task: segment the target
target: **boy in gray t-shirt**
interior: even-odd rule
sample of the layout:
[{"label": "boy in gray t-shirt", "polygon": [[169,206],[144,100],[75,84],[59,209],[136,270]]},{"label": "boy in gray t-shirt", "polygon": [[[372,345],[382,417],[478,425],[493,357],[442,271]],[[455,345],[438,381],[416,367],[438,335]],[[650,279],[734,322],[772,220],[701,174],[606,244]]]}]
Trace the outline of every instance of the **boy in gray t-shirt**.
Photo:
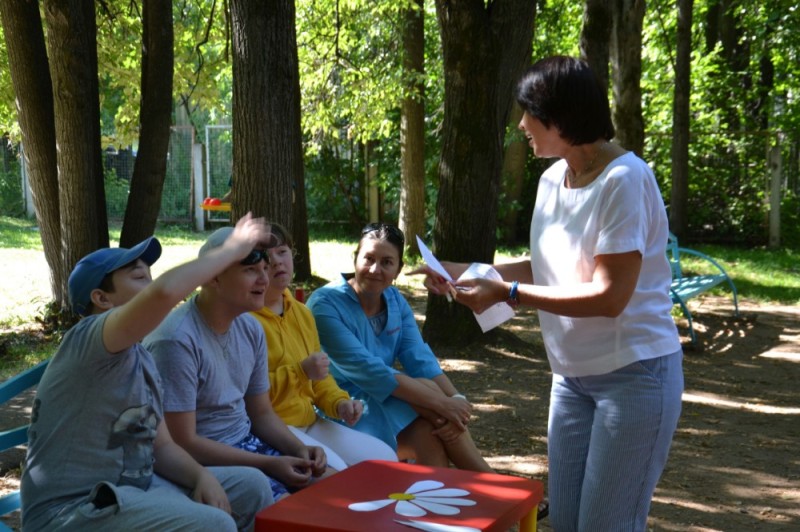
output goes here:
[{"label": "boy in gray t-shirt", "polygon": [[242,530],[252,528],[256,512],[273,502],[267,476],[253,467],[203,467],[173,441],[163,418],[161,381],[152,358],[139,340],[156,327],[172,308],[197,287],[269,240],[269,226],[248,216],[241,219],[224,245],[210,254],[173,269],[152,282],[149,268],[161,255],[161,244],[152,237],[131,248],[103,248],[79,260],[68,281],[72,309],[85,317],[67,333],[39,383],[29,431],[29,448],[21,485],[23,529],[28,530],[169,530]]},{"label": "boy in gray t-shirt", "polygon": [[[262,308],[268,280],[269,256],[265,250],[254,250],[247,258],[230,266],[202,286],[200,293],[174,310],[143,342],[154,358],[164,381],[164,400],[165,420],[176,441],[200,462],[207,465],[236,464],[256,467],[272,479],[273,496],[276,500],[285,496],[289,490],[301,489],[317,478],[333,472],[328,469],[324,450],[318,446],[308,446],[295,436],[275,412],[270,401],[266,341],[263,328],[248,312]],[[224,227],[211,234],[198,252],[201,258],[213,252],[229,238],[230,228]]]}]

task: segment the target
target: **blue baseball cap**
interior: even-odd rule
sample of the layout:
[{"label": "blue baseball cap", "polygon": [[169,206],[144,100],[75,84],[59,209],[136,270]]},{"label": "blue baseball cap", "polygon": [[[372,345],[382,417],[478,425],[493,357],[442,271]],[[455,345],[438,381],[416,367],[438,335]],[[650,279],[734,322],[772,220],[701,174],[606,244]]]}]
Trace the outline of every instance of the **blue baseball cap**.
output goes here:
[{"label": "blue baseball cap", "polygon": [[141,258],[150,267],[160,257],[162,250],[160,243],[155,237],[150,237],[131,248],[103,248],[95,251],[84,257],[76,264],[69,277],[68,284],[70,301],[74,312],[80,315],[86,315],[91,305],[90,293],[95,289],[99,288],[105,276],[114,271]]}]

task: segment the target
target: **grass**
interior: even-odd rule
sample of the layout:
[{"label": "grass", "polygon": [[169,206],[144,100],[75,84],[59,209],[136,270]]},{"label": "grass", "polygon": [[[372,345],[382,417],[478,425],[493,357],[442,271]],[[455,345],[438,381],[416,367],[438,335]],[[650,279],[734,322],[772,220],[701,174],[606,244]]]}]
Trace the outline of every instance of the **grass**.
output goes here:
[{"label": "grass", "polygon": [[[3,266],[3,274],[0,280],[0,380],[52,354],[60,337],[44,337],[35,319],[42,315],[50,298],[49,271],[45,262],[38,230],[33,220],[0,216],[0,262]],[[773,250],[705,245],[694,248],[716,258],[732,277],[741,297],[760,304],[800,305],[800,261],[797,252],[789,249]],[[321,279],[332,279],[340,272],[351,271],[357,229],[344,225],[311,227],[310,246],[312,273]],[[157,229],[156,233],[164,248],[161,259],[153,266],[153,276],[195,257],[197,250],[209,233],[196,233],[180,226],[164,226]],[[504,261],[524,255],[526,248],[517,246],[498,250],[497,261]],[[681,262],[686,272],[711,273],[702,261],[687,258]],[[397,282],[402,286],[420,286],[421,278],[401,276]],[[120,229],[118,225],[110,228],[111,245],[117,245]],[[714,290],[723,295],[725,289],[720,287]],[[414,266],[414,261],[410,261],[407,270]]]}]

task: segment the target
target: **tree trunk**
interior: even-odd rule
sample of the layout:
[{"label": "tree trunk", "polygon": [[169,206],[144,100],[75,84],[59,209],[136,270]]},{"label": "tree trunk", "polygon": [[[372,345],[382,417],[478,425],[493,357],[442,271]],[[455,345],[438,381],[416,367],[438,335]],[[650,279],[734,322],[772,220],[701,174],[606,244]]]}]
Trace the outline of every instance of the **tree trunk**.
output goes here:
[{"label": "tree trunk", "polygon": [[671,153],[672,163],[672,182],[669,217],[671,230],[680,238],[685,234],[688,223],[688,215],[687,211],[689,182],[690,101],[691,84],[690,79],[691,52],[692,42],[691,36],[693,0],[678,0],[677,43],[673,113],[672,149]]},{"label": "tree trunk", "polygon": [[[436,252],[441,259],[462,262],[492,262],[496,245],[497,202],[503,155],[503,143],[509,110],[512,102],[512,89],[525,66],[531,44],[536,3],[529,0],[509,0],[487,4],[481,0],[459,1],[435,0],[442,41],[445,94],[441,157],[439,167],[440,184],[433,243]],[[443,297],[429,296],[424,333],[430,343],[463,344],[480,338],[481,332],[470,310],[464,306],[448,304]]]},{"label": "tree trunk", "polygon": [[144,0],[142,15],[143,35],[142,39],[141,92],[139,144],[138,154],[135,160],[131,184],[120,241],[122,247],[131,247],[154,233],[160,208],[167,163],[172,109],[173,51],[172,3],[159,0]]},{"label": "tree trunk", "polygon": [[61,234],[56,147],[52,87],[38,2],[31,0],[0,2],[0,16],[2,22],[23,142],[25,162],[27,168],[46,261],[49,267],[51,291],[56,305],[59,309],[68,309],[68,293],[67,282],[70,271],[61,254]]},{"label": "tree trunk", "polygon": [[612,23],[612,16],[611,9],[607,0],[586,0],[584,6],[583,19],[580,38],[580,45],[581,57],[585,59],[597,76],[604,87],[608,88],[609,78],[608,74],[609,66],[609,45]]},{"label": "tree trunk", "polygon": [[[308,229],[306,221],[300,113],[300,95],[294,0],[230,0],[233,41],[233,164],[232,219],[236,220],[249,211],[282,224],[292,233],[298,254],[308,258]],[[310,261],[298,261],[295,272],[298,281],[310,279]]]},{"label": "tree trunk", "polygon": [[53,95],[59,188],[60,217],[62,230],[61,251],[65,266],[71,270],[80,258],[97,249],[109,246],[100,140],[99,95],[97,72],[96,29],[94,3],[90,0],[45,0],[44,9],[48,29],[47,37],[50,71],[53,87]]},{"label": "tree trunk", "polygon": [[400,205],[400,227],[406,236],[406,244],[409,255],[419,256],[419,250],[414,235],[424,236],[426,219],[425,212],[424,91],[424,11],[423,0],[415,0],[416,9],[408,7],[405,12],[405,22],[403,30],[403,45],[405,54],[403,60],[404,77],[407,81],[406,94],[402,104],[401,127],[401,182]]},{"label": "tree trunk", "polygon": [[614,0],[612,11],[613,27],[611,37],[611,48],[613,84],[613,119],[619,144],[642,157],[644,142],[644,126],[642,113],[640,80],[641,74],[642,27],[645,8],[645,0]]},{"label": "tree trunk", "polygon": [[526,166],[529,150],[527,139],[517,128],[522,116],[523,112],[520,106],[514,102],[510,115],[508,127],[512,129],[514,137],[509,141],[504,153],[502,172],[502,186],[506,208],[505,214],[502,219],[499,233],[504,241],[510,244],[517,243],[517,230],[520,211],[519,207],[526,173]]}]

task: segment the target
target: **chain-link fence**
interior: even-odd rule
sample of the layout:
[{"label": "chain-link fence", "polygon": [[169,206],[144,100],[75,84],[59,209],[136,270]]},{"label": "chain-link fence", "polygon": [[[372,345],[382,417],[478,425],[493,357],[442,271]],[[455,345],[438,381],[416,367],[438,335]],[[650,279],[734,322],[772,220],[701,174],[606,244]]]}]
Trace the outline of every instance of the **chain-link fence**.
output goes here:
[{"label": "chain-link fence", "polygon": [[[222,198],[230,191],[232,181],[232,127],[228,125],[210,125],[205,127],[205,163],[206,167],[205,178],[205,188],[207,197]],[[228,220],[228,213],[220,212],[208,212],[208,220],[213,221],[221,221]]]},{"label": "chain-link fence", "polygon": [[[159,221],[171,223],[191,223],[195,216],[194,186],[195,164],[192,154],[195,138],[193,126],[175,126],[171,128],[166,171],[163,187]],[[127,203],[135,163],[136,153],[132,148],[118,149],[110,147],[103,152],[104,173],[107,213],[109,220],[119,221],[123,219]],[[27,174],[22,155],[22,146],[18,146],[18,151],[9,146],[3,153],[13,154],[2,159],[5,163],[0,174],[0,202],[3,208],[3,214],[20,215],[26,213],[29,217],[34,215]]]}]

